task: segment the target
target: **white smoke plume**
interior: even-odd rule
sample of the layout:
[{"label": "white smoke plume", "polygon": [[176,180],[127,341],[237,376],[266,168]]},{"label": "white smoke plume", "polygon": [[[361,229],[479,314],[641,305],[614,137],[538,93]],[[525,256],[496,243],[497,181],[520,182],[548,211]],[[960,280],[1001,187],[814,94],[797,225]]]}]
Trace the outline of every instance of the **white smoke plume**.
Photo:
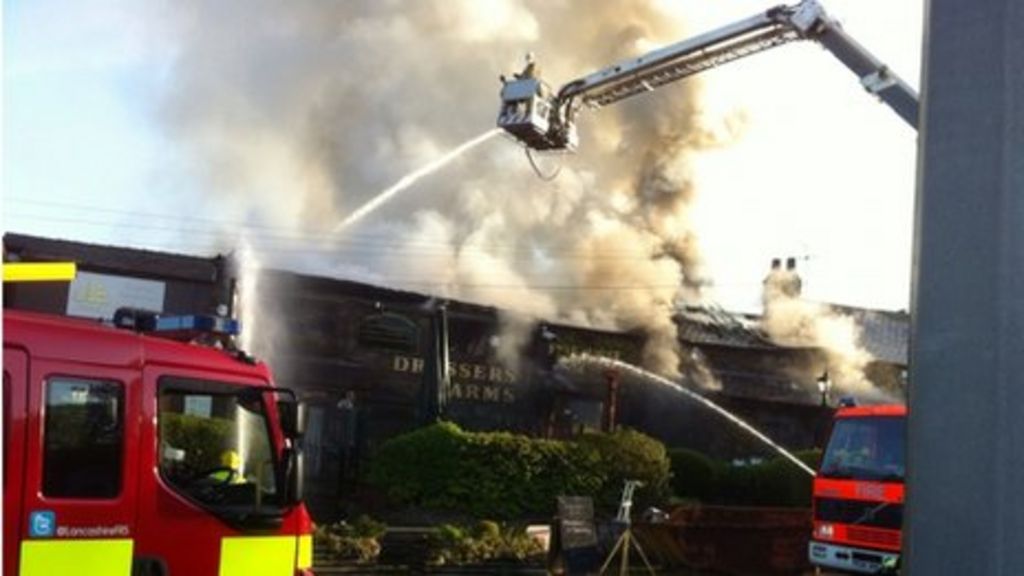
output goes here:
[{"label": "white smoke plume", "polygon": [[424,179],[337,238],[330,232],[354,210],[411,171],[493,127],[498,108],[499,74],[518,70],[526,50],[536,53],[543,77],[555,86],[618,60],[686,36],[682,22],[657,0],[594,1],[590,0],[349,0],[344,2],[247,0],[212,2],[185,0],[169,5],[168,22],[179,49],[163,111],[171,138],[182,143],[222,214],[249,222],[253,247],[265,265],[349,278],[494,305],[533,316],[616,329],[644,328],[651,337],[644,364],[665,374],[677,375],[678,346],[670,309],[678,298],[696,298],[705,282],[701,255],[688,218],[694,191],[689,161],[694,151],[724,144],[735,136],[734,124],[709,122],[701,113],[699,84],[690,81],[581,117],[581,154],[567,159],[562,175],[551,184],[537,180],[518,146],[495,139]]},{"label": "white smoke plume", "polygon": [[836,312],[824,304],[803,300],[800,296],[800,279],[794,271],[775,268],[769,274],[764,283],[762,327],[773,341],[782,345],[819,348],[825,353],[829,377],[839,391],[872,397],[882,394],[866,377],[865,370],[874,358],[860,342],[861,331],[854,318]]}]

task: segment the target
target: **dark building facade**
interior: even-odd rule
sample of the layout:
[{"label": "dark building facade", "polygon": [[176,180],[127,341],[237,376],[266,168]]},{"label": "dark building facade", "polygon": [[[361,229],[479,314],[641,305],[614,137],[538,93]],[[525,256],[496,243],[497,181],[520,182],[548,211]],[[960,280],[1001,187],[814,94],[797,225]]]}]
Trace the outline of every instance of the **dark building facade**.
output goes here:
[{"label": "dark building facade", "polygon": [[493,308],[454,301],[444,301],[425,295],[279,271],[265,271],[259,276],[256,309],[274,319],[273,324],[256,317],[255,331],[276,334],[272,346],[257,346],[256,351],[270,361],[280,384],[300,390],[307,405],[306,465],[311,499],[329,501],[353,487],[360,470],[381,442],[443,417],[471,430],[505,430],[537,436],[567,436],[581,428],[600,428],[606,398],[599,386],[593,390],[556,375],[553,367],[559,356],[579,352],[607,355],[633,363],[639,359],[643,336],[543,323],[534,325],[505,315]]}]

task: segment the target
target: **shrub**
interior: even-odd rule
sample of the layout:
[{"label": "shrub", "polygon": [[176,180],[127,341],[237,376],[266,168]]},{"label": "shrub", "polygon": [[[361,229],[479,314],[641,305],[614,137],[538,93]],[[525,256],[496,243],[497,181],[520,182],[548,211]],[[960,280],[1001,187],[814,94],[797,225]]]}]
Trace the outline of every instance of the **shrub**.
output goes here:
[{"label": "shrub", "polygon": [[818,449],[809,449],[807,450],[797,451],[793,454],[805,464],[811,468],[817,470],[822,456],[822,450]]},{"label": "shrub", "polygon": [[716,467],[714,462],[700,452],[686,449],[672,449],[668,454],[671,465],[672,475],[672,491],[678,497],[705,501],[712,497],[714,492]]},{"label": "shrub", "polygon": [[[697,499],[710,504],[752,506],[809,507],[811,501],[812,477],[788,459],[780,457],[755,465],[739,466],[709,460],[701,454],[685,450],[672,450],[674,485],[677,496]],[[820,451],[810,450],[797,453],[796,457],[813,468],[820,457]],[[685,475],[690,475],[693,480],[687,480]]]},{"label": "shrub", "polygon": [[[813,477],[786,458],[779,457],[753,467],[751,471],[754,485],[754,498],[751,505],[791,507],[809,507],[811,503],[812,485]],[[797,458],[812,468],[816,466],[819,455],[818,451],[811,450],[794,454]]]},{"label": "shrub", "polygon": [[544,553],[542,545],[520,528],[505,527],[494,521],[481,521],[474,527],[470,528],[449,524],[440,525],[431,534],[429,540],[429,563],[436,565],[453,565],[479,563],[494,559],[517,560],[521,561]]},{"label": "shrub", "polygon": [[557,496],[570,494],[592,496],[599,502],[617,502],[623,478],[641,479],[648,487],[644,493],[649,500],[667,495],[669,466],[664,447],[656,441],[634,431],[585,435],[575,442],[535,439],[509,433],[472,433],[463,431],[452,423],[439,423],[395,438],[385,443],[375,456],[369,475],[370,482],[385,492],[396,504],[417,506],[430,510],[460,513],[480,517],[507,519],[553,515]]},{"label": "shrub", "polygon": [[608,433],[586,433],[577,440],[578,444],[596,451],[599,456],[604,479],[596,504],[606,511],[617,509],[625,480],[640,480],[644,484],[634,494],[634,509],[638,509],[667,500],[670,493],[671,466],[664,445],[660,442],[635,430],[623,429]]},{"label": "shrub", "polygon": [[334,561],[348,560],[360,563],[368,563],[376,559],[380,552],[381,548],[379,540],[386,531],[386,526],[365,516],[360,516],[353,524],[342,522],[326,525],[318,526],[314,532],[314,545],[318,551],[323,551]]},{"label": "shrub", "polygon": [[439,423],[397,437],[385,443],[377,454],[369,475],[371,483],[384,487],[389,496],[399,502],[417,502],[426,495],[440,493],[452,479],[451,471],[460,467],[459,458],[461,447],[461,430],[453,424]]},{"label": "shrub", "polygon": [[[813,477],[795,465],[787,459],[777,458],[765,464],[769,478],[771,493],[777,497],[773,505],[788,507],[810,507],[813,489]],[[796,452],[794,455],[810,468],[816,469],[821,456],[821,450],[807,450]]]},{"label": "shrub", "polygon": [[348,526],[347,534],[358,537],[363,537],[377,539],[381,538],[386,533],[387,529],[386,524],[374,520],[366,515],[359,515],[352,524]]}]

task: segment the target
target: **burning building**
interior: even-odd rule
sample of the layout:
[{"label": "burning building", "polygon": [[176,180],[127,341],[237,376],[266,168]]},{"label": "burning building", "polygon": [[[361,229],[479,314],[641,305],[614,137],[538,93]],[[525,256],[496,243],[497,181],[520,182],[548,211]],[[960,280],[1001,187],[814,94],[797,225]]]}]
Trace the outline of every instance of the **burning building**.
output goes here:
[{"label": "burning building", "polygon": [[[239,280],[235,258],[204,258],[53,240],[10,234],[5,236],[5,260],[73,260],[79,263],[80,277],[70,284],[5,285],[5,307],[107,319],[118,306],[144,307],[168,313],[220,312],[240,316],[250,324],[244,329],[246,346],[270,363],[280,384],[298,390],[307,406],[307,488],[314,513],[321,518],[332,517],[339,493],[352,488],[361,469],[383,441],[442,417],[474,430],[507,430],[536,436],[565,437],[584,429],[602,429],[616,424],[643,430],[671,446],[697,449],[721,458],[768,456],[764,448],[725,422],[668,388],[606,371],[571,372],[559,369],[560,359],[586,354],[642,365],[650,335],[641,330],[614,331],[520,316],[497,308],[361,283],[270,269]],[[833,373],[834,354],[810,342],[782,343],[772,336],[763,317],[733,314],[714,307],[683,306],[674,314],[683,381],[716,403],[744,418],[788,449],[815,447],[828,414],[815,383],[824,372]],[[833,308],[860,325],[874,360],[866,365],[866,377],[899,392],[906,355],[906,315]],[[250,300],[240,307],[235,296],[243,292]]]}]

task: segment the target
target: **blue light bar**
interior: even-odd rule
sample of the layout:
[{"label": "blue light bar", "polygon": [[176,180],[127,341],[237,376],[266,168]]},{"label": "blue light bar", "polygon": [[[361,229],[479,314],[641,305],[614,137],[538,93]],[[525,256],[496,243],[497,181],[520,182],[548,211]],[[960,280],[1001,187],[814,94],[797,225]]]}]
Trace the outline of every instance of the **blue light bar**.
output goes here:
[{"label": "blue light bar", "polygon": [[240,325],[237,320],[214,314],[166,315],[150,310],[123,307],[116,310],[113,319],[114,326],[158,337],[182,341],[192,341],[214,339],[224,344],[224,340],[240,334]]},{"label": "blue light bar", "polygon": [[240,333],[240,326],[238,321],[234,319],[212,315],[185,315],[181,316],[157,316],[143,329],[148,332],[165,333],[219,334],[235,336]]}]

